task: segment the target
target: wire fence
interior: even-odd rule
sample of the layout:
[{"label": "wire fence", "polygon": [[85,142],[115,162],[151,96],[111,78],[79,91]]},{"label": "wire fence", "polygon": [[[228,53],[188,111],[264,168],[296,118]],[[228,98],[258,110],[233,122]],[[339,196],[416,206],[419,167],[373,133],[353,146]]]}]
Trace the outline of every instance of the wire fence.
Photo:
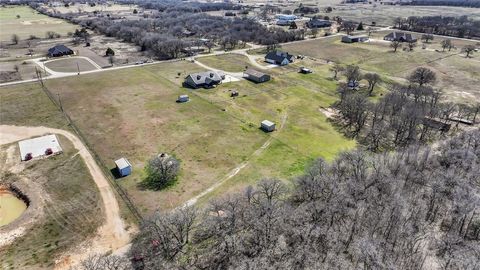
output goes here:
[{"label": "wire fence", "polygon": [[56,100],[54,96],[40,79],[41,88],[48,97],[52,102],[62,113],[66,119],[69,125],[75,133],[80,139],[86,147],[102,170],[104,174],[112,186],[128,208],[135,219],[138,223],[142,223],[144,219],[140,212],[130,198],[126,191],[115,181],[115,177],[109,169],[107,165],[103,162],[97,153],[93,150],[94,148],[89,144],[84,135],[71,119],[71,118],[64,110],[60,100]]}]

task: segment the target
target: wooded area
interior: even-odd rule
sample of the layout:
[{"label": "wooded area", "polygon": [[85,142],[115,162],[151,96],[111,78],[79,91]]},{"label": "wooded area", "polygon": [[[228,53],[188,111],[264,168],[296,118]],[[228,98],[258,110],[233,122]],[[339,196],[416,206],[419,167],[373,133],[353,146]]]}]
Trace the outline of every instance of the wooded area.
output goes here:
[{"label": "wooded area", "polygon": [[203,214],[192,208],[182,208],[170,213],[158,213],[146,222],[134,242],[130,254],[136,269],[364,269],[419,269],[423,268],[458,269],[477,269],[480,265],[479,255],[480,225],[479,206],[480,130],[474,130],[462,134],[436,146],[419,147],[413,146],[398,152],[375,154],[359,150],[342,154],[333,163],[327,163],[321,159],[316,160],[303,176],[297,178],[293,189],[289,190],[280,180],[266,179],[240,193],[213,201]]},{"label": "wooded area", "polygon": [[403,30],[428,33],[440,35],[453,36],[463,38],[480,38],[480,21],[470,19],[466,16],[455,17],[437,16],[427,16],[423,17],[411,16],[407,18],[396,18],[394,27]]}]

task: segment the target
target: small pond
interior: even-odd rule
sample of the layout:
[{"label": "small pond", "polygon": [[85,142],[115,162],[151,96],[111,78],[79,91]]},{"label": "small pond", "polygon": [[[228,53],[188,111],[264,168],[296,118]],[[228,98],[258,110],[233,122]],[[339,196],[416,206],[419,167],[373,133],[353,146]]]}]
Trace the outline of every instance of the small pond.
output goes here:
[{"label": "small pond", "polygon": [[22,215],[22,214],[27,208],[27,204],[8,189],[2,189],[0,186],[0,227],[10,223]]}]

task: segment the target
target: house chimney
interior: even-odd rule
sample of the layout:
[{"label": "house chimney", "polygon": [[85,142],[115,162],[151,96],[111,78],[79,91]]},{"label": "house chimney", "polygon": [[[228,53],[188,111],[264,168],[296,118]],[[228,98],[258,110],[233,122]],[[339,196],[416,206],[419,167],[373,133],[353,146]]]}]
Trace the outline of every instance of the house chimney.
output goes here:
[{"label": "house chimney", "polygon": [[197,80],[200,80],[201,79],[201,75],[197,75]]},{"label": "house chimney", "polygon": [[213,78],[214,76],[214,74],[212,73],[210,73],[210,78]]}]

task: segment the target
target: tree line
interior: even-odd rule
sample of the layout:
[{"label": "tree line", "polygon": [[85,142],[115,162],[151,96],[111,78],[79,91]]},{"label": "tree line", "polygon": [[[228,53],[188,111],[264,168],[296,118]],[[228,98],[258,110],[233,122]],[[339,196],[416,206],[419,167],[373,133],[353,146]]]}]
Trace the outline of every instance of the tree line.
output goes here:
[{"label": "tree line", "polygon": [[[157,212],[142,225],[140,232],[134,239],[124,268],[118,267],[119,259],[115,257],[108,260],[110,264],[115,261],[116,268],[101,268],[106,269],[427,269],[478,269],[480,265],[480,185],[480,132],[477,128],[434,146],[411,146],[396,152],[376,154],[360,150],[342,153],[330,164],[319,158],[289,187],[278,179],[264,179],[254,187],[247,187],[244,191],[211,201],[204,212],[191,207],[181,208],[167,213]],[[95,257],[83,263],[99,262],[99,258]]]},{"label": "tree line", "polygon": [[[343,72],[349,83],[340,83],[338,90],[341,99],[334,106],[338,111],[338,117],[333,121],[340,126],[347,136],[354,137],[372,151],[380,151],[403,147],[413,144],[424,143],[437,139],[448,132],[452,126],[458,127],[459,122],[474,123],[480,111],[480,104],[469,105],[441,102],[442,92],[432,87],[436,80],[436,74],[428,68],[422,67],[416,69],[408,77],[408,84],[391,83],[387,87],[389,91],[376,102],[371,101],[369,97],[372,93],[376,83],[380,80],[379,76],[373,73],[361,74],[358,66],[347,66]],[[367,93],[357,90],[358,83],[362,78],[369,82]]]},{"label": "tree line", "polygon": [[403,30],[450,36],[465,38],[480,38],[480,21],[470,19],[466,16],[455,17],[451,16],[426,16],[422,17],[416,16],[411,16],[405,19],[399,17],[394,20],[394,27]]},{"label": "tree line", "polygon": [[466,7],[479,8],[480,6],[480,2],[475,0],[412,0],[409,2],[404,2],[402,1],[398,3],[401,5],[407,5],[426,6],[457,6]]}]

